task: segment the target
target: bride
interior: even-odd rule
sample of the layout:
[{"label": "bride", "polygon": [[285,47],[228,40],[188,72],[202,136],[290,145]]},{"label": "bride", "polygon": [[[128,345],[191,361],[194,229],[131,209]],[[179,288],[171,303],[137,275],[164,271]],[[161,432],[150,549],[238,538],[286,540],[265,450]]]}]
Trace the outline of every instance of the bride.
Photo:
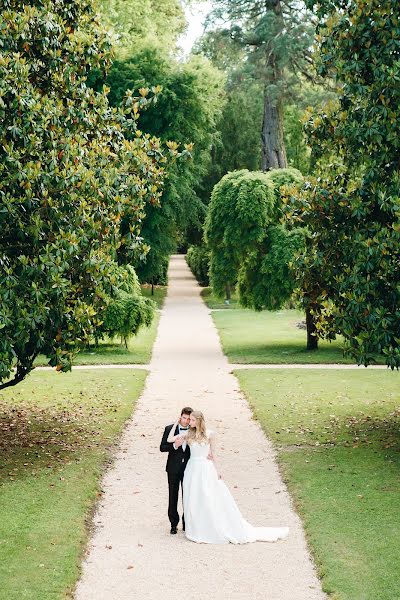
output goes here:
[{"label": "bride", "polygon": [[170,443],[189,443],[191,453],[185,472],[183,483],[183,500],[185,519],[186,538],[198,543],[222,544],[231,543],[240,544],[258,541],[267,541],[271,542],[288,537],[289,527],[253,527],[242,516],[230,492],[217,471],[215,447],[215,433],[206,429],[203,413],[195,411],[190,414],[189,430],[182,435],[174,435],[177,426],[172,427],[168,439]]}]

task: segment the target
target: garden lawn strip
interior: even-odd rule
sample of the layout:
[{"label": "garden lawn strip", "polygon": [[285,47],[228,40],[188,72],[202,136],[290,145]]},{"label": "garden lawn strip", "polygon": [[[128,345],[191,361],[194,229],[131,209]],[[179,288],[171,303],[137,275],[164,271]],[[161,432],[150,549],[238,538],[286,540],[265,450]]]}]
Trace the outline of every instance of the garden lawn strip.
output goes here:
[{"label": "garden lawn strip", "polygon": [[[304,323],[304,316],[299,310],[284,310],[275,312],[267,311],[256,312],[252,310],[235,308],[223,310],[212,310],[212,316],[219,333],[224,351],[231,363],[254,364],[292,364],[333,363],[354,364],[354,361],[343,355],[342,341],[340,337],[332,342],[320,340],[318,351],[306,351],[306,331],[303,327]],[[379,357],[378,362],[384,362]]]},{"label": "garden lawn strip", "polygon": [[111,370],[103,371],[99,369],[68,373],[34,372],[15,388],[8,388],[0,393],[0,422],[2,434],[0,444],[0,562],[1,598],[9,600],[62,600],[70,596],[79,575],[81,558],[88,537],[88,526],[96,500],[101,495],[100,480],[105,467],[112,459],[113,449],[143,387],[146,376],[146,371]]},{"label": "garden lawn strip", "polygon": [[241,370],[235,372],[259,422],[276,447],[280,468],[304,523],[306,534],[322,578],[324,590],[340,600],[394,600],[400,598],[400,552],[398,544],[400,533],[400,432],[400,373],[390,371],[325,371],[311,370]]}]

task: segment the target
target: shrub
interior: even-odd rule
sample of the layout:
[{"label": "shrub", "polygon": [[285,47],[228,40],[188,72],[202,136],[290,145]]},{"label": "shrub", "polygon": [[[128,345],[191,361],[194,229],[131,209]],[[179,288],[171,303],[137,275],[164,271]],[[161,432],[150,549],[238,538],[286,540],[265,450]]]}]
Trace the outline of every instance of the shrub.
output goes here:
[{"label": "shrub", "polygon": [[113,275],[113,295],[107,299],[107,306],[102,316],[104,321],[97,332],[96,338],[99,339],[106,335],[112,338],[119,335],[126,347],[128,340],[131,335],[136,335],[141,327],[151,325],[154,316],[155,308],[155,302],[142,296],[138,278],[132,266],[128,265],[123,267],[115,267]]},{"label": "shrub", "polygon": [[209,286],[210,251],[204,246],[191,246],[188,250],[186,257],[186,261],[193,274],[201,286]]}]

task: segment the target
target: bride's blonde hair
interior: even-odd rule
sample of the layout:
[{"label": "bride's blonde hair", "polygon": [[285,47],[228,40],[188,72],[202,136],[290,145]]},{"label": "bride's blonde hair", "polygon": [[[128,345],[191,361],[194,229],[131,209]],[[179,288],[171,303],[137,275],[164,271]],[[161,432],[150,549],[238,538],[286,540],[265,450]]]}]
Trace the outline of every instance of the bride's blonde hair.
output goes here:
[{"label": "bride's blonde hair", "polygon": [[205,421],[203,413],[199,411],[193,411],[190,415],[196,419],[196,426],[192,428],[191,426],[188,432],[186,439],[189,444],[194,441],[201,443],[210,441],[207,435]]}]

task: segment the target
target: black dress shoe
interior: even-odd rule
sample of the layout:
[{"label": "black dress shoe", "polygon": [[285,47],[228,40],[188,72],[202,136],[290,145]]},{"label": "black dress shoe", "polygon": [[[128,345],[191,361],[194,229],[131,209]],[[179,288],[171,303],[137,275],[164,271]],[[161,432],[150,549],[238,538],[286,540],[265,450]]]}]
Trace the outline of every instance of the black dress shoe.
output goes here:
[{"label": "black dress shoe", "polygon": [[177,534],[177,528],[176,526],[172,526],[170,532],[172,534]]}]

